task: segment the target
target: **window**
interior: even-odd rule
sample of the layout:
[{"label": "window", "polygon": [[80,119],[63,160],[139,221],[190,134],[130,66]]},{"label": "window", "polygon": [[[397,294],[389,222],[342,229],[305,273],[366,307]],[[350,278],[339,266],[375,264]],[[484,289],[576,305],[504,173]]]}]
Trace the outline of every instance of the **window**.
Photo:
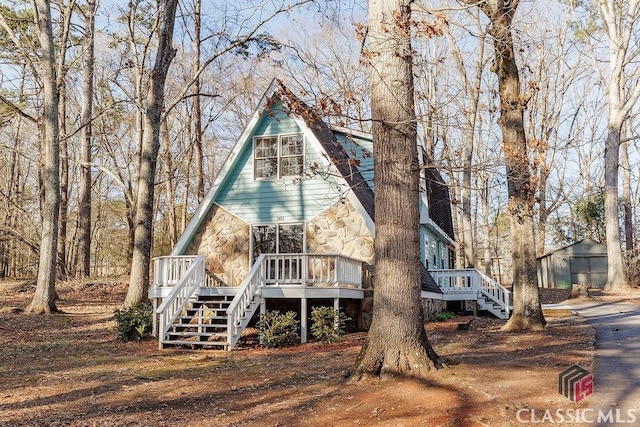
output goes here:
[{"label": "window", "polygon": [[293,224],[278,224],[258,225],[252,226],[253,259],[255,260],[262,253],[268,254],[283,253],[304,253],[304,223],[295,223]]},{"label": "window", "polygon": [[254,179],[277,179],[289,176],[298,176],[302,174],[304,165],[304,138],[302,134],[295,135],[260,137],[255,138],[254,145]]}]

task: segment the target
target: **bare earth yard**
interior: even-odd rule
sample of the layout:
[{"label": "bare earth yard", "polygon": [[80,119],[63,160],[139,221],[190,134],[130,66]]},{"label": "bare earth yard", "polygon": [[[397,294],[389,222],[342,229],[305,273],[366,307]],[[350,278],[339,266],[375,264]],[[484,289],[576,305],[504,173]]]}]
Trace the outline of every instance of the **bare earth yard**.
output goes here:
[{"label": "bare earth yard", "polygon": [[60,285],[58,307],[65,313],[49,316],[25,315],[12,307],[25,307],[32,297],[33,283],[0,281],[0,426],[378,426],[501,426],[520,425],[516,416],[518,409],[587,408],[589,398],[577,404],[558,394],[557,375],[576,362],[590,371],[593,361],[594,331],[577,317],[550,318],[547,330],[535,333],[505,333],[498,330],[502,322],[483,318],[474,320],[467,331],[457,331],[458,320],[426,325],[435,350],[449,361],[450,367],[435,372],[429,381],[400,379],[352,383],[343,381],[343,373],[353,363],[364,339],[364,333],[349,334],[344,341],[331,345],[312,343],[276,350],[245,346],[231,352],[217,351],[159,350],[155,341],[125,343],[118,340],[112,311],[124,300],[126,284],[114,281],[88,284],[64,283]]}]

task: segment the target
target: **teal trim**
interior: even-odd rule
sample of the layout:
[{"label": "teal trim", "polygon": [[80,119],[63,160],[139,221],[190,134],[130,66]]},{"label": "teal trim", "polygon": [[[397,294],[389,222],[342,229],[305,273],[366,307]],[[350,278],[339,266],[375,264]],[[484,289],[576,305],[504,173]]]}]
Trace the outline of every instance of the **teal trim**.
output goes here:
[{"label": "teal trim", "polygon": [[294,119],[289,116],[282,110],[280,101],[273,105],[269,111],[263,110],[259,121],[253,131],[253,136],[260,135],[270,135],[287,134],[300,133],[301,130]]}]

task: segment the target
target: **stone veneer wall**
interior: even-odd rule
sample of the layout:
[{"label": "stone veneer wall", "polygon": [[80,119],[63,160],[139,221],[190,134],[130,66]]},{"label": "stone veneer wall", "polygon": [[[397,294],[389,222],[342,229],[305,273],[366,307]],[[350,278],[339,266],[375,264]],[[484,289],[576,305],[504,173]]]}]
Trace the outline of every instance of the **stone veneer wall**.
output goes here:
[{"label": "stone veneer wall", "polygon": [[247,275],[250,269],[249,261],[250,231],[249,225],[234,215],[219,206],[214,205],[210,211],[205,221],[198,231],[187,251],[188,254],[197,254],[205,256],[207,260],[207,270],[229,286],[239,286]]},{"label": "stone veneer wall", "polygon": [[306,231],[307,247],[309,253],[339,254],[361,260],[367,264],[363,266],[363,277],[364,299],[361,304],[361,315],[357,322],[358,329],[368,329],[371,322],[373,299],[372,267],[374,259],[374,239],[362,217],[348,200],[341,200],[311,220],[307,222]]},{"label": "stone veneer wall", "polygon": [[[361,304],[361,317],[358,321],[358,327],[362,329],[369,329],[373,310],[373,287],[374,239],[361,216],[357,213],[351,203],[345,200],[337,203],[307,223],[307,245],[309,253],[335,253],[359,259],[367,263],[363,268],[363,275],[364,299]],[[446,309],[446,302],[442,300],[430,299],[423,299],[422,302],[424,311],[425,321],[434,321],[436,315]]]},{"label": "stone veneer wall", "polygon": [[307,248],[309,253],[339,254],[361,260],[373,265],[374,254],[373,237],[365,222],[349,201],[345,200],[335,204],[311,220],[307,222],[306,230]]}]

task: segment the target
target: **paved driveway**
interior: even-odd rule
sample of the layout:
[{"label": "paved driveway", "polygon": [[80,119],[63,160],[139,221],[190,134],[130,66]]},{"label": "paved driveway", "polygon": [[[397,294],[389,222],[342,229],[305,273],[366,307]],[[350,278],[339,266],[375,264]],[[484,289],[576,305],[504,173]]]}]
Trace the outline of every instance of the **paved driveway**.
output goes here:
[{"label": "paved driveway", "polygon": [[[594,376],[594,392],[590,398],[590,406],[596,410],[600,410],[609,415],[604,417],[604,421],[594,425],[631,425],[640,426],[640,304],[624,302],[614,303],[603,302],[592,304],[571,306],[596,329],[596,344]],[[611,423],[611,417],[615,418]]]}]

